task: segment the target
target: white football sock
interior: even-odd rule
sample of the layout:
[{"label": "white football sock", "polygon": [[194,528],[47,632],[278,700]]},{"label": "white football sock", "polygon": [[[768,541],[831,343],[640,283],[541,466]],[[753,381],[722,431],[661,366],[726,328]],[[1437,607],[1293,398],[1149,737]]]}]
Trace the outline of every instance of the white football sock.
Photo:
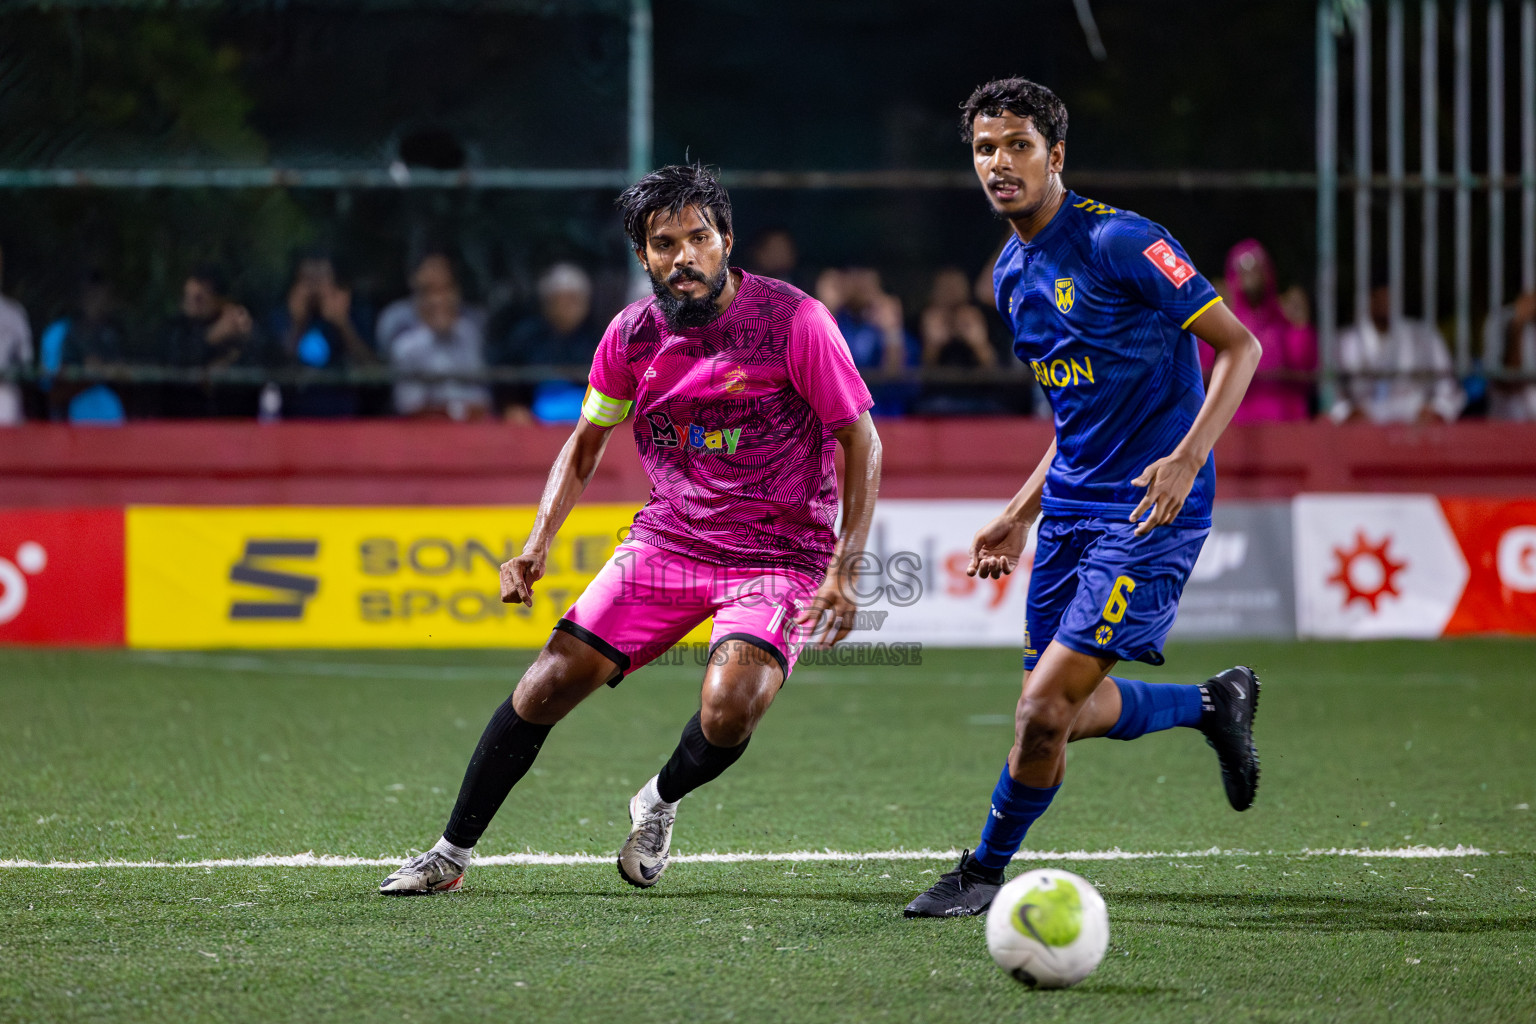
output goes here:
[{"label": "white football sock", "polygon": [[451,843],[445,838],[441,838],[432,848],[433,851],[441,854],[459,866],[467,866],[472,858],[472,849],[459,847]]},{"label": "white football sock", "polygon": [[670,812],[675,813],[677,806],[676,802],[669,803],[662,800],[657,787],[657,776],[653,776],[645,785],[640,792],[641,799],[651,806],[663,808]]}]

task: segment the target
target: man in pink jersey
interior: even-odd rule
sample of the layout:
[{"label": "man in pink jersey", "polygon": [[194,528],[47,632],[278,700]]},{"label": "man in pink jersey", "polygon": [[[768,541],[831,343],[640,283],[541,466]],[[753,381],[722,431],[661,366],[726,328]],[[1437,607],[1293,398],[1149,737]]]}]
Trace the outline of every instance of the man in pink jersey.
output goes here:
[{"label": "man in pink jersey", "polygon": [[[613,686],[712,617],[711,653],[700,704],[669,761],[629,802],[632,830],[618,856],[619,875],[637,888],[654,885],[667,865],[678,800],[733,765],[791,670],[803,642],[829,647],[846,636],[855,619],[847,557],[863,550],[878,489],[882,450],[868,411],[873,402],[826,307],[788,284],[730,268],[731,210],[728,195],[703,166],[667,166],[644,177],[618,199],[627,233],[653,284],[654,297],[630,305],[610,323],[594,359],[582,417],[554,465],[524,552],[501,566],[502,600],[531,605],[554,536],[595,471],[612,428],[629,418],[653,490],[624,542],[558,624],[540,654],[490,721],[472,757],[442,840],[383,880],[381,893],[436,893],[459,888],[476,843],[511,789],[528,770],[553,725],[604,683]],[[844,451],[846,508],[840,536],[835,454]]]}]

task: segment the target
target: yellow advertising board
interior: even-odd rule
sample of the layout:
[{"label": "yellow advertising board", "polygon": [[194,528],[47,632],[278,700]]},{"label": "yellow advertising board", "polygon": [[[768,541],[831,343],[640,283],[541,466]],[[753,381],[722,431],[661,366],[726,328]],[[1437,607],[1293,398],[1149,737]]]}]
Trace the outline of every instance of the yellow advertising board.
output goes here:
[{"label": "yellow advertising board", "polygon": [[279,647],[540,647],[566,609],[608,559],[635,512],[635,506],[594,504],[574,509],[552,547],[545,576],[535,587],[534,608],[501,603],[498,566],[521,551],[534,520],[535,507],[130,507],[126,512],[127,644],[138,648]]}]

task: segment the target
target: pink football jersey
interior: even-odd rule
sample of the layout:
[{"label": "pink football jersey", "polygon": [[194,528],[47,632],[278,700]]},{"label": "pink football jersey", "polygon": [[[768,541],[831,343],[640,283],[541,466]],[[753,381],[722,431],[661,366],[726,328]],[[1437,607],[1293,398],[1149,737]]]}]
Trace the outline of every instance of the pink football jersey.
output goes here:
[{"label": "pink football jersey", "polygon": [[627,306],[610,324],[595,355],[584,414],[599,426],[617,423],[633,402],[635,440],[652,485],[650,500],[635,518],[631,538],[713,564],[797,569],[822,577],[835,544],[834,528],[838,511],[834,431],[854,421],[873,403],[832,316],[822,304],[784,282],[743,273],[739,289],[726,313],[705,327],[672,330],[651,298]]}]

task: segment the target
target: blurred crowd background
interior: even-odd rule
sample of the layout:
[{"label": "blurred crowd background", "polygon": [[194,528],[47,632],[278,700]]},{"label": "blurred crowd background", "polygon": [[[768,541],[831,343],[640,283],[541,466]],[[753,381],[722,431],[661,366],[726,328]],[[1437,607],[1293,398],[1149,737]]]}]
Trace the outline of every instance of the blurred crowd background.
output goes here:
[{"label": "blurred crowd background", "polygon": [[[249,1],[214,4],[8,2],[0,13],[0,424],[37,420],[103,423],[158,417],[287,418],[389,416],[567,422],[576,417],[589,358],[610,316],[645,293],[611,206],[618,184],[557,179],[561,171],[626,167],[631,3]],[[1314,312],[1315,193],[1287,179],[1313,165],[1314,10],[1311,4],[1190,2],[1177,20],[1160,4],[1069,3],[947,5],[918,0],[867,4],[679,0],[653,9],[653,164],[697,159],[721,167],[737,208],[736,265],[795,283],[831,307],[884,415],[1042,415],[1048,410],[992,306],[991,268],[1006,229],[989,214],[956,131],[956,106],[980,80],[1019,72],[1056,88],[1069,107],[1067,186],[1165,223],[1265,345],[1264,364],[1238,420],[1447,421],[1472,416],[1536,419],[1536,387],[1517,375],[1536,370],[1536,295],[1511,293],[1497,309],[1483,302],[1474,366],[1455,370],[1444,325],[1391,314],[1382,267],[1367,316],[1340,309],[1339,386],[1320,392]],[[219,180],[220,171],[282,167],[289,177],[261,185]],[[557,173],[540,180],[444,175],[508,168]]]}]

